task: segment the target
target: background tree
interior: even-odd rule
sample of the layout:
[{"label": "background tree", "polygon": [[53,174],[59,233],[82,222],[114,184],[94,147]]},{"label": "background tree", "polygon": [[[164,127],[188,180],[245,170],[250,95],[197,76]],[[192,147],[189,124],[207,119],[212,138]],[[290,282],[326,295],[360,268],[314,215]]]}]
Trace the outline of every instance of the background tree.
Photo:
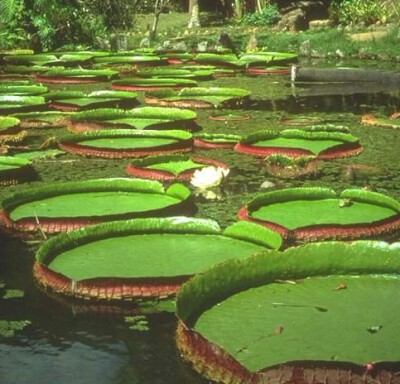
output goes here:
[{"label": "background tree", "polygon": [[188,28],[193,28],[200,27],[200,17],[199,12],[200,14],[199,5],[199,0],[189,0],[189,17]]}]

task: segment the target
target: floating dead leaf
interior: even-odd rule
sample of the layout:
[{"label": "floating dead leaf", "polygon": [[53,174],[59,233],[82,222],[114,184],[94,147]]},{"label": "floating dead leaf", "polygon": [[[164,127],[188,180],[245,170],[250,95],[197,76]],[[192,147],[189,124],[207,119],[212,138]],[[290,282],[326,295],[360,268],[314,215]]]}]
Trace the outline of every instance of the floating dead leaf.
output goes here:
[{"label": "floating dead leaf", "polygon": [[347,285],[345,283],[341,283],[333,290],[336,291],[344,289],[347,289]]}]

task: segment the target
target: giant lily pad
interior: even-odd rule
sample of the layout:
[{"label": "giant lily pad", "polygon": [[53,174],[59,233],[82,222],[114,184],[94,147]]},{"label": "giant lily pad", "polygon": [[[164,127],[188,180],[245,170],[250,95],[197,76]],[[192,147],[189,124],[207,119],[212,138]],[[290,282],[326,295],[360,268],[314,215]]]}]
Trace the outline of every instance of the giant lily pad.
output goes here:
[{"label": "giant lily pad", "polygon": [[219,148],[234,148],[237,143],[241,140],[241,136],[237,135],[225,134],[209,134],[203,133],[205,134],[199,134],[195,136],[194,143],[196,147],[208,149]]},{"label": "giant lily pad", "polygon": [[46,100],[41,96],[15,96],[11,95],[3,96],[0,95],[0,114],[7,114],[25,111],[40,109],[46,105]]},{"label": "giant lily pad", "polygon": [[23,128],[41,128],[50,127],[55,128],[62,127],[68,125],[70,117],[72,113],[68,112],[54,111],[43,111],[41,112],[35,112],[17,113],[13,115],[15,117],[21,120],[20,125]]},{"label": "giant lily pad", "polygon": [[[6,65],[2,68],[5,73],[10,74],[34,74],[47,72],[49,71],[49,67],[41,65],[25,66],[27,65]],[[63,67],[57,67],[58,70],[62,70],[66,68]]]},{"label": "giant lily pad", "polygon": [[190,219],[183,216],[163,219],[139,219],[118,223],[108,223],[57,236],[42,246],[37,253],[34,273],[38,283],[54,292],[79,298],[115,300],[150,299],[161,299],[174,296],[182,283],[192,275],[202,271],[211,265],[231,258],[240,259],[267,248],[279,248],[281,241],[280,237],[271,231],[249,223],[239,223],[229,228],[222,233],[217,223],[210,220]]},{"label": "giant lily pad", "polygon": [[110,65],[115,64],[121,64],[144,65],[159,65],[166,61],[157,56],[145,56],[138,55],[134,56],[119,56],[97,57],[95,59],[95,63],[100,64]]},{"label": "giant lily pad", "polygon": [[40,95],[47,92],[48,88],[43,86],[35,85],[4,85],[0,84],[0,94],[3,95],[27,96],[32,95],[30,96]]},{"label": "giant lily pad", "polygon": [[290,73],[290,67],[280,66],[252,66],[247,69],[247,72],[252,75],[258,75],[256,76],[265,75],[289,75]]},{"label": "giant lily pad", "polygon": [[202,70],[211,71],[214,77],[229,77],[236,76],[236,72],[234,69],[222,68],[216,66],[210,65],[185,65],[180,67],[181,69],[193,71],[198,71]]},{"label": "giant lily pad", "polygon": [[370,125],[375,126],[379,126],[393,128],[397,129],[400,128],[400,120],[398,114],[396,114],[392,117],[388,117],[376,115],[366,115],[362,116],[362,124]]},{"label": "giant lily pad", "polygon": [[399,326],[400,308],[392,304],[400,301],[400,243],[389,245],[382,242],[359,241],[351,244],[335,242],[312,244],[287,250],[283,253],[267,252],[256,257],[237,260],[230,260],[196,276],[183,286],[177,297],[177,313],[179,320],[177,339],[178,346],[185,359],[190,361],[195,369],[210,379],[227,384],[261,383],[276,382],[283,383],[325,381],[335,384],[346,382],[371,382],[392,383],[397,371],[400,353]]},{"label": "giant lily pad", "polygon": [[184,78],[198,80],[213,80],[213,70],[206,70],[202,69],[196,70],[192,70],[177,68],[152,68],[150,69],[139,69],[137,72],[137,76],[141,77],[150,78],[148,77],[157,78]]},{"label": "giant lily pad", "polygon": [[99,109],[77,113],[71,117],[71,123],[68,129],[73,132],[82,132],[112,128],[113,129],[169,129],[173,128],[188,129],[195,128],[197,125],[195,121],[198,115],[193,111],[174,108],[143,107],[129,110],[113,109]]},{"label": "giant lily pad", "polygon": [[297,61],[298,55],[294,53],[269,52],[268,52],[258,52],[254,53],[245,53],[240,56],[240,61],[245,62],[249,66],[269,65],[274,66],[281,64],[285,64]]},{"label": "giant lily pad", "polygon": [[139,217],[168,216],[178,208],[186,210],[186,201],[190,195],[189,189],[180,184],[175,184],[165,191],[162,185],[156,181],[132,179],[99,179],[79,182],[72,182],[52,184],[40,187],[27,189],[13,194],[2,202],[0,214],[0,218],[6,231],[14,232],[23,237],[30,234],[63,232],[69,230],[101,222]]},{"label": "giant lily pad", "polygon": [[[85,94],[80,95],[80,91],[55,92],[44,96],[51,100],[49,106],[58,110],[71,112],[106,107],[113,107],[130,108],[138,104],[137,98],[137,94],[133,92],[129,92],[105,90],[103,91],[97,91],[84,95]],[[75,92],[78,93],[76,97],[72,96]],[[72,97],[68,97],[70,92]]]},{"label": "giant lily pad", "polygon": [[221,167],[228,170],[228,165],[211,159],[196,157],[191,157],[187,155],[174,154],[170,155],[150,156],[145,158],[132,161],[126,169],[127,173],[136,177],[161,180],[186,180],[191,179],[195,171],[195,170],[210,166]]},{"label": "giant lily pad", "polygon": [[89,156],[108,157],[115,158],[143,156],[162,153],[174,153],[187,152],[191,151],[193,143],[192,135],[186,131],[172,130],[159,131],[147,130],[118,130],[96,131],[79,134],[72,134],[60,138],[59,145],[60,149],[70,152]]},{"label": "giant lily pad", "polygon": [[195,58],[196,63],[203,64],[210,64],[218,66],[226,67],[231,68],[245,68],[246,62],[238,60],[237,56],[233,54],[227,54],[205,53],[198,53]]},{"label": "giant lily pad", "polygon": [[138,78],[136,79],[129,79],[117,80],[113,81],[111,85],[112,89],[120,90],[135,91],[149,91],[161,89],[163,88],[180,89],[187,87],[197,87],[197,82],[193,80],[188,79],[174,78],[156,78],[142,79]]},{"label": "giant lily pad", "polygon": [[89,70],[85,69],[58,69],[39,74],[36,77],[38,81],[48,83],[73,83],[71,84],[87,83],[106,82],[118,78],[118,72],[111,70],[97,70],[93,69]]},{"label": "giant lily pad", "polygon": [[187,88],[177,91],[170,89],[166,89],[147,93],[145,100],[147,104],[170,107],[193,108],[223,108],[228,107],[241,106],[248,102],[251,92],[242,89],[232,88],[199,88]]},{"label": "giant lily pad", "polygon": [[0,136],[3,135],[7,135],[16,133],[20,132],[20,120],[17,118],[9,116],[5,117],[0,116]]},{"label": "giant lily pad", "polygon": [[31,179],[34,174],[34,170],[31,166],[31,161],[25,159],[21,159],[9,156],[0,156],[0,186],[13,185],[23,181],[27,181]]},{"label": "giant lily pad", "polygon": [[236,151],[257,156],[267,156],[273,154],[282,154],[294,157],[315,155],[320,159],[326,159],[337,158],[359,154],[363,149],[359,142],[357,137],[349,134],[335,131],[330,131],[289,129],[281,131],[264,130],[254,133],[242,139],[240,143],[235,148]]},{"label": "giant lily pad", "polygon": [[180,64],[185,63],[191,61],[193,61],[194,57],[194,55],[189,53],[169,53],[161,55],[161,58],[166,60],[169,64]]},{"label": "giant lily pad", "polygon": [[279,232],[289,241],[336,239],[344,239],[369,238],[377,236],[392,236],[400,231],[400,203],[390,197],[374,192],[358,189],[348,189],[338,194],[330,188],[313,188],[290,188],[267,192],[256,197],[240,210],[239,219],[249,220],[266,226]]},{"label": "giant lily pad", "polygon": [[87,62],[92,59],[93,55],[85,53],[76,53],[72,54],[63,54],[59,55],[51,54],[21,55],[9,55],[4,58],[4,61],[9,63],[34,65],[44,66],[48,65],[55,66],[69,65],[67,66],[82,64]]}]

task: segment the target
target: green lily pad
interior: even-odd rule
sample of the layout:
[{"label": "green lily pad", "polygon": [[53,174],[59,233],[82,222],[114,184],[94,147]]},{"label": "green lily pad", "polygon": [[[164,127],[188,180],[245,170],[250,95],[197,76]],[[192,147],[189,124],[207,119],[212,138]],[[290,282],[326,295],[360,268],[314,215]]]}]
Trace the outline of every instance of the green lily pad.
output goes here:
[{"label": "green lily pad", "polygon": [[71,125],[70,129],[73,131],[79,131],[81,126],[87,126],[93,123],[93,129],[99,129],[99,127],[141,129],[165,129],[173,127],[176,128],[185,128],[194,126],[197,115],[194,111],[173,108],[142,107],[129,110],[113,109],[99,109],[77,113],[71,117]]},{"label": "green lily pad", "polygon": [[174,106],[181,104],[192,104],[194,108],[199,102],[202,106],[204,104],[216,108],[222,107],[236,102],[241,103],[249,97],[251,93],[248,91],[242,89],[230,88],[199,88],[185,88],[181,90],[164,89],[156,91],[148,92],[146,96],[146,103],[151,104],[162,103]]},{"label": "green lily pad", "polygon": [[[296,155],[324,155],[325,152],[334,150],[338,152],[338,156],[346,155],[346,149],[355,150],[358,148],[362,150],[357,137],[349,134],[334,130],[288,129],[289,130],[277,131],[265,130],[254,133],[242,139],[240,143],[243,144],[243,147],[238,147],[237,150],[246,152],[257,155],[265,155],[274,153],[274,147],[277,153],[282,152],[283,154]],[[263,150],[267,150],[271,153],[263,153]]]},{"label": "green lily pad", "polygon": [[[239,370],[228,362],[232,356],[245,370],[244,375],[254,374],[257,378],[280,366],[280,372],[286,368],[290,373],[293,362],[299,369],[308,367],[311,371],[325,368],[348,375],[370,375],[358,369],[372,362],[397,362],[400,351],[400,343],[396,336],[400,331],[399,324],[396,320],[400,315],[400,309],[392,303],[399,301],[400,272],[399,243],[391,245],[381,242],[358,241],[350,244],[335,242],[315,244],[290,249],[281,254],[273,252],[242,260],[230,260],[194,278],[180,290],[177,301],[177,314],[188,330],[184,338],[178,335],[178,344],[185,357],[193,363],[199,362],[198,342],[188,345],[185,340],[193,340],[193,331],[199,333],[206,340],[201,349],[205,357],[200,369],[214,379],[215,368],[222,364],[235,378]],[[213,348],[217,349],[219,360],[212,360]],[[343,366],[344,363],[355,364],[359,367]],[[372,374],[379,374],[378,365]]]},{"label": "green lily pad", "polygon": [[171,179],[175,178],[182,179],[188,179],[192,177],[193,173],[192,171],[206,167],[211,166],[227,168],[226,165],[215,161],[211,159],[201,158],[178,154],[174,154],[170,155],[149,156],[144,159],[135,160],[131,162],[126,171],[133,176],[154,179]]},{"label": "green lily pad", "polygon": [[68,135],[60,138],[59,145],[61,149],[78,153],[96,155],[97,151],[88,152],[91,150],[99,150],[98,156],[109,156],[114,157],[123,156],[140,156],[160,152],[179,151],[184,152],[190,150],[192,145],[192,136],[189,132],[174,130],[153,131],[151,130],[99,130],[82,134]]},{"label": "green lily pad", "polygon": [[3,96],[0,95],[0,114],[6,114],[35,109],[46,105],[46,100],[41,96],[15,96],[11,95]]},{"label": "green lily pad", "polygon": [[5,95],[15,95],[17,96],[22,95],[22,96],[26,95],[26,96],[30,95],[34,96],[36,95],[40,95],[47,92],[48,88],[43,86],[33,85],[4,85],[0,84],[0,94]]},{"label": "green lily pad", "polygon": [[138,55],[130,56],[116,56],[100,57],[96,57],[94,61],[98,64],[132,64],[136,65],[145,64],[152,64],[157,65],[161,64],[164,60],[157,56],[152,56]]},{"label": "green lily pad", "polygon": [[[247,204],[249,217],[265,222],[273,223],[293,231],[302,228],[308,228],[331,225],[349,227],[365,224],[372,226],[377,223],[398,217],[400,212],[400,203],[393,199],[381,194],[364,190],[352,189],[345,190],[339,194],[328,188],[289,188],[261,194]],[[365,229],[365,236],[370,232]]]},{"label": "green lily pad", "polygon": [[[2,202],[2,208],[14,222],[21,220],[34,220],[69,219],[78,220],[82,218],[91,218],[95,220],[105,221],[111,218],[123,218],[139,216],[144,214],[161,212],[167,208],[180,204],[188,198],[187,194],[183,197],[172,195],[162,187],[160,183],[153,181],[130,179],[101,179],[80,182],[60,183],[47,185],[43,187],[32,188],[12,195]],[[185,186],[180,185],[186,192],[188,192]]]},{"label": "green lily pad", "polygon": [[194,70],[171,68],[153,68],[151,69],[139,69],[137,72],[137,76],[144,77],[149,78],[147,77],[158,78],[185,78],[199,80],[211,80],[213,77],[213,70]]},{"label": "green lily pad", "polygon": [[[88,283],[94,283],[93,288],[103,280],[112,279],[114,292],[107,299],[131,298],[127,286],[123,297],[119,294],[121,285],[126,284],[127,279],[137,287],[136,292],[148,290],[149,295],[143,295],[148,299],[154,298],[154,291],[165,289],[165,284],[176,287],[165,298],[175,294],[180,284],[194,274],[202,271],[216,263],[233,258],[240,259],[262,250],[280,247],[282,239],[273,232],[250,223],[238,223],[226,229],[223,234],[216,221],[183,217],[136,219],[123,222],[107,223],[60,235],[44,244],[37,253],[36,260],[39,266],[35,268],[36,277],[41,281],[41,277],[54,272],[75,283],[77,293]],[[52,281],[43,279],[42,284],[52,286]],[[83,293],[83,297],[91,296],[91,292]],[[110,258],[110,249],[115,257]],[[133,290],[132,297],[136,295]],[[69,294],[68,289],[64,294]]]},{"label": "green lily pad", "polygon": [[150,89],[152,90],[160,88],[168,88],[197,87],[197,82],[189,79],[175,78],[162,78],[136,79],[129,79],[117,80],[113,81],[111,86],[113,89],[142,90]]}]

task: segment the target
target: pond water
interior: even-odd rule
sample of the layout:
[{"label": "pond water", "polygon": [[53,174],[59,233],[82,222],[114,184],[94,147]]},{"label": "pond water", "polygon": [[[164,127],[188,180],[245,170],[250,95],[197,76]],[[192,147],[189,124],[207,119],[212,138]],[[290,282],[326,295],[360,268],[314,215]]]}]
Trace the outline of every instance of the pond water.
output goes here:
[{"label": "pond water", "polygon": [[[37,247],[1,237],[0,242],[0,280],[6,284],[6,288],[23,290],[26,296],[16,299],[0,299],[0,320],[29,320],[31,324],[11,337],[2,339],[0,346],[0,384],[44,384],[57,382],[57,384],[109,384],[169,384],[184,383],[191,384],[207,382],[182,361],[176,349],[174,338],[176,319],[172,313],[147,314],[148,331],[130,330],[121,313],[98,314],[85,311],[81,306],[69,306],[48,297],[37,289],[32,280],[32,267]],[[259,191],[262,183],[268,180],[280,186],[325,186],[340,191],[346,188],[368,186],[400,201],[400,130],[366,126],[359,124],[361,113],[374,110],[393,112],[399,104],[399,91],[388,88],[356,86],[352,88],[302,85],[293,89],[288,81],[278,77],[241,77],[221,78],[201,85],[245,88],[252,91],[252,103],[245,111],[252,116],[251,120],[225,123],[208,119],[212,111],[199,111],[199,122],[205,133],[227,133],[245,135],[265,128],[282,128],[279,122],[282,116],[302,113],[337,120],[337,124],[348,126],[352,134],[358,137],[365,150],[359,156],[324,162],[322,175],[316,179],[290,181],[268,177],[262,159],[221,149],[197,150],[196,153],[231,165],[231,175],[224,187],[222,199],[209,201],[200,196],[195,198],[199,210],[195,217],[215,219],[224,227],[234,222],[239,208]],[[124,169],[130,160],[87,159],[76,155],[67,154],[56,159],[37,163],[36,167],[42,182],[76,181],[90,178],[125,177]],[[65,129],[31,129],[27,144],[39,143],[46,137],[64,135]],[[70,86],[51,85],[52,89],[100,90],[108,88],[107,84],[89,86]],[[17,190],[39,184],[35,182],[0,189],[0,199]],[[379,168],[373,172],[366,171],[350,173],[346,167],[354,164]]]}]

